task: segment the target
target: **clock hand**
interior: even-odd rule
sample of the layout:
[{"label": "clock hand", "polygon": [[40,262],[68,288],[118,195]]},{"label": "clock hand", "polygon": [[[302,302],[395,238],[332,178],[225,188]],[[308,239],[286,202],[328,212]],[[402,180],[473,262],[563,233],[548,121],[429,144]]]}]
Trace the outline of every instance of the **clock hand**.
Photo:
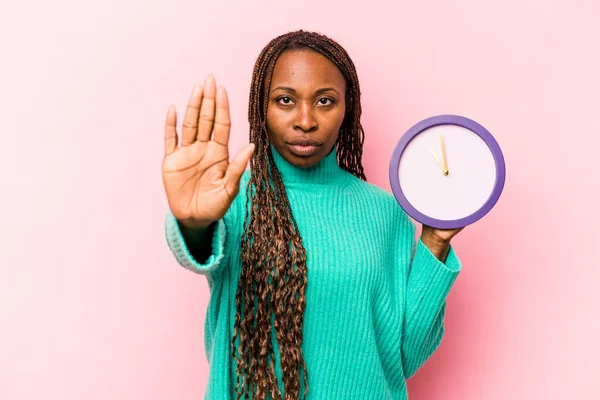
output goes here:
[{"label": "clock hand", "polygon": [[446,174],[446,177],[449,173],[447,163],[445,148],[444,144],[444,140],[442,134],[440,134],[440,139],[442,151],[443,162],[443,166],[442,168],[445,176]]},{"label": "clock hand", "polygon": [[437,156],[432,148],[429,148],[430,153],[431,153],[435,160],[442,170],[443,172],[445,171],[444,167],[442,163]]}]

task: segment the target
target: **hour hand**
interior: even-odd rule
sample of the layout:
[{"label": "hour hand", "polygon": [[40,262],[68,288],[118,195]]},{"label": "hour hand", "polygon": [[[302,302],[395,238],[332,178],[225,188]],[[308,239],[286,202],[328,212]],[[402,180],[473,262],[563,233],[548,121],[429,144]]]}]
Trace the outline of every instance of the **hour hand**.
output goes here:
[{"label": "hour hand", "polygon": [[444,174],[445,174],[446,169],[444,167],[443,163],[441,162],[436,154],[432,148],[429,148],[429,150],[432,155]]}]

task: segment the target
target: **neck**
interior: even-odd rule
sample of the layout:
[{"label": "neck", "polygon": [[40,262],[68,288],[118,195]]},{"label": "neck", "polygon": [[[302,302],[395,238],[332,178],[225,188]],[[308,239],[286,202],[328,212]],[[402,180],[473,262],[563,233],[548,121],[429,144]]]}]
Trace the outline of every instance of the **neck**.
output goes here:
[{"label": "neck", "polygon": [[270,147],[274,162],[281,175],[284,185],[297,184],[303,184],[308,185],[312,184],[323,185],[337,183],[344,179],[347,175],[346,171],[339,167],[337,159],[337,153],[334,145],[332,151],[315,165],[308,168],[302,168],[295,166],[289,162],[271,145]]}]

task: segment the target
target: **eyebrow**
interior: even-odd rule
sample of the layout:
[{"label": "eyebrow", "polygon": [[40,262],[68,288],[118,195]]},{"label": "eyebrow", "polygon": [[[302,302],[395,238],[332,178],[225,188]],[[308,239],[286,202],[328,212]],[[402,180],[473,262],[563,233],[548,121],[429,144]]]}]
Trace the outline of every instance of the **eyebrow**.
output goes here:
[{"label": "eyebrow", "polygon": [[[273,91],[280,90],[291,93],[296,93],[296,91],[294,88],[282,86],[279,86],[272,90]],[[333,91],[337,93],[339,95],[338,91],[332,87],[324,87],[326,88],[321,88],[316,91],[316,94],[321,94],[328,91]]]}]

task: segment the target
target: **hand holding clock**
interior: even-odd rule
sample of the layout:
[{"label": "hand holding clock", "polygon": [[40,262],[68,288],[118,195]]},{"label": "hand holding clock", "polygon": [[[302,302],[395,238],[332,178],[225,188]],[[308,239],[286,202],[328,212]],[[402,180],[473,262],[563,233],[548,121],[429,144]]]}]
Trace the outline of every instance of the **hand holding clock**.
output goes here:
[{"label": "hand holding clock", "polygon": [[424,224],[422,224],[421,242],[431,251],[433,255],[444,263],[450,248],[450,240],[464,228],[463,227],[452,229],[442,229],[434,228]]},{"label": "hand holding clock", "polygon": [[[441,262],[445,261],[450,245],[450,240],[464,228],[464,227],[453,229],[439,229],[423,224],[421,239],[426,246]],[[443,175],[448,177],[449,171],[443,135],[440,133],[440,141],[442,156],[442,160],[441,162],[432,148],[429,149],[435,160],[440,167]]]},{"label": "hand holding clock", "polygon": [[[503,189],[505,178],[505,166],[502,151],[492,134],[475,121],[457,115],[439,115],[422,120],[409,129],[400,139],[392,155],[390,166],[390,181],[393,193],[400,205],[412,218],[421,223],[423,227],[421,237],[423,244],[439,259],[444,262],[450,248],[450,240],[466,226],[475,222],[488,213],[496,203]],[[451,144],[450,160],[447,156],[447,144]],[[439,139],[440,150],[436,151],[431,147],[436,147]]]}]

